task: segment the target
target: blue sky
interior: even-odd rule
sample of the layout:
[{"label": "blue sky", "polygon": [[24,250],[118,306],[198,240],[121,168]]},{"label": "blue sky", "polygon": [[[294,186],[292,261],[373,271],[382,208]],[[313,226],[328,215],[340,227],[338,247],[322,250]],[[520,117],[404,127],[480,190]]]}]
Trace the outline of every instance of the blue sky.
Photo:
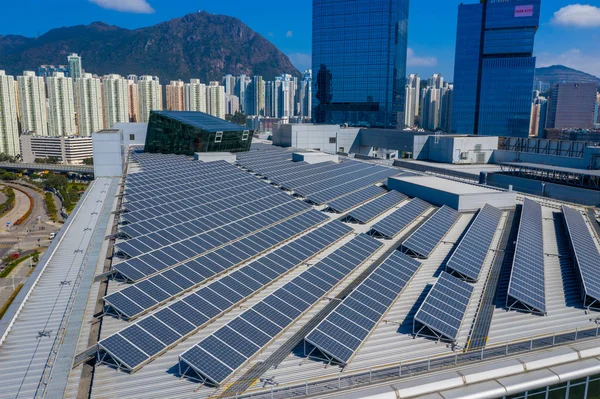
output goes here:
[{"label": "blue sky", "polygon": [[[273,0],[222,0],[218,1],[160,0],[61,0],[59,4],[50,6],[47,1],[37,0],[7,1],[0,16],[0,34],[17,34],[34,37],[53,28],[101,21],[130,29],[151,25],[200,10],[237,17],[272,42],[287,55],[300,70],[310,66],[312,0],[300,0],[290,3]],[[581,4],[573,0],[542,0],[542,7],[540,28],[536,37],[536,52],[539,66],[562,64],[600,76],[600,1],[584,0]],[[425,77],[437,72],[441,73],[448,79],[452,81],[457,10],[460,0],[411,0],[409,26],[409,58],[408,73],[418,73]]]}]

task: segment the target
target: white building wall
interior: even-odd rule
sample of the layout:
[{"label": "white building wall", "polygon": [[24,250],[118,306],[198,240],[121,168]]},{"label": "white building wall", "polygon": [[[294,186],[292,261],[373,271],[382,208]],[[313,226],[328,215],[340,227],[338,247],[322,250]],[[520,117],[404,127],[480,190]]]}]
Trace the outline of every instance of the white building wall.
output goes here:
[{"label": "white building wall", "polygon": [[349,152],[359,133],[360,128],[342,128],[338,125],[288,124],[282,124],[273,133],[273,144],[287,147],[293,147],[301,149],[313,149],[334,154],[338,152]]},{"label": "white building wall", "polygon": [[223,119],[225,119],[226,111],[225,91],[223,86],[220,86],[218,82],[210,82],[210,84],[207,88],[207,113],[216,117]]},{"label": "white building wall", "polygon": [[99,78],[92,78],[92,74],[87,73],[81,78],[76,80],[75,85],[75,89],[77,101],[77,112],[79,135],[85,137],[91,136],[92,132],[100,130],[104,128],[104,122],[102,104],[102,86]]},{"label": "white building wall", "polygon": [[189,83],[184,84],[184,109],[187,111],[197,111],[207,113],[207,100],[206,98],[207,94],[206,85],[201,83],[199,79],[191,79]]},{"label": "white building wall", "polygon": [[93,133],[92,138],[93,142],[94,174],[95,178],[102,177],[114,177],[122,175],[124,168],[124,149],[120,130],[111,129]]},{"label": "white building wall", "polygon": [[82,164],[84,159],[93,157],[92,146],[92,141],[91,137],[81,137],[73,136],[69,137],[61,136],[54,137],[50,136],[41,136],[25,134],[20,137],[20,141],[24,163],[34,163],[36,158],[42,158],[57,157],[61,163],[70,164]]},{"label": "white building wall", "polygon": [[49,136],[66,136],[75,135],[77,131],[75,120],[75,106],[73,92],[73,79],[64,76],[63,72],[55,72],[52,77],[48,77],[46,80],[48,91],[49,123]]},{"label": "white building wall", "polygon": [[0,70],[0,152],[12,156],[20,155],[19,135],[17,113],[17,102],[15,90],[14,80],[13,76],[7,76],[3,70]]},{"label": "white building wall", "polygon": [[148,122],[151,110],[162,110],[162,88],[157,77],[145,76],[141,76],[138,82],[139,104],[139,122],[143,123]]},{"label": "white building wall", "polygon": [[119,75],[112,74],[104,77],[102,83],[104,110],[104,126],[109,128],[116,123],[120,123],[129,122],[129,100],[128,81]]},{"label": "white building wall", "polygon": [[48,124],[46,104],[46,91],[43,78],[35,76],[35,72],[31,71],[24,71],[24,75],[17,78],[19,95],[21,119],[21,126],[23,131],[34,132],[39,135],[48,135]]}]

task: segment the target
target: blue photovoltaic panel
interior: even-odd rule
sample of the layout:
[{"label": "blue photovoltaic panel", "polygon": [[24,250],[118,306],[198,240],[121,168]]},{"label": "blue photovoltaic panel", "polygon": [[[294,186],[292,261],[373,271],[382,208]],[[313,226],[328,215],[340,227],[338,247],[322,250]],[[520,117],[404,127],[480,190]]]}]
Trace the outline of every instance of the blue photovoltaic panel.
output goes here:
[{"label": "blue photovoltaic panel", "polygon": [[[313,266],[218,330],[181,355],[180,360],[188,365],[199,375],[217,385],[222,384],[227,378],[247,361],[263,349],[266,337],[259,335],[260,341],[256,341],[256,331],[246,329],[248,324],[257,328],[260,332],[268,337],[267,343],[292,324],[294,320],[311,307],[341,281],[367,260],[382,246],[380,242],[368,236],[361,234]],[[312,285],[308,288],[308,282],[318,279],[318,271],[332,276],[330,282],[325,283],[321,290]],[[244,328],[239,330],[232,326],[239,318],[248,323],[239,323]],[[208,354],[214,359],[207,364],[204,360]],[[194,355],[198,351],[202,352],[202,360]],[[226,334],[230,331],[235,331],[237,335]],[[224,345],[232,351],[223,351]],[[226,370],[216,372],[212,369],[222,370]]]},{"label": "blue photovoltaic panel", "polygon": [[430,218],[403,242],[402,246],[423,258],[428,258],[437,246],[444,238],[460,216],[458,212],[451,208],[444,205]]},{"label": "blue photovoltaic panel", "polygon": [[420,262],[396,250],[374,271],[328,316],[314,329],[307,335],[306,340],[324,353],[343,364],[347,364],[362,344],[420,267]]},{"label": "blue photovoltaic panel", "polygon": [[466,234],[447,263],[447,269],[456,273],[461,277],[471,281],[477,281],[495,235],[503,212],[487,203],[479,212]]},{"label": "blue photovoltaic panel", "polygon": [[328,203],[328,207],[334,211],[339,213],[343,213],[361,204],[379,196],[380,196],[386,192],[381,187],[374,186],[370,186],[360,190],[337,199],[333,201]]},{"label": "blue photovoltaic panel", "polygon": [[406,200],[408,197],[394,190],[393,190],[382,196],[348,213],[349,218],[358,222],[365,224],[376,218],[378,216],[386,212]]},{"label": "blue photovoltaic panel", "polygon": [[[130,340],[123,338],[124,335],[131,335],[130,331],[139,331],[139,328],[165,345],[160,351],[172,346],[200,327],[243,300],[253,294],[337,241],[352,232],[351,228],[338,221],[333,221],[246,265],[221,279],[204,286],[192,294],[173,302],[167,307],[130,325],[123,330],[100,341],[98,347],[131,371],[141,367],[156,355],[143,352],[137,349],[143,345],[137,342],[135,337]],[[256,330],[257,325],[248,320],[253,327],[245,326],[246,333],[254,342],[270,341],[269,329],[264,337],[259,339],[260,335]],[[234,303],[223,297],[227,292],[225,286],[244,294],[244,298],[236,298]],[[142,312],[141,308],[124,309],[134,314]],[[239,323],[231,323],[230,326],[235,329]],[[312,293],[308,293],[309,297],[316,296]],[[295,292],[293,288],[289,292]]]},{"label": "blue photovoltaic panel", "polygon": [[600,265],[600,255],[593,236],[588,227],[584,217],[579,211],[570,207],[563,205],[562,209],[570,239],[571,247],[574,253],[578,271],[583,287],[584,293],[586,296],[584,305],[588,308],[591,308],[596,310],[600,309]]},{"label": "blue photovoltaic panel", "polygon": [[546,313],[545,295],[544,250],[543,241],[542,206],[533,200],[525,199],[522,209],[521,218],[508,291],[507,306],[511,308],[516,308],[542,314]]},{"label": "blue photovoltaic panel", "polygon": [[[444,338],[452,342],[456,342],[461,325],[473,291],[473,287],[469,284],[442,271],[436,283],[428,294],[423,303],[415,315],[413,325],[413,333],[416,335],[431,336],[442,339]],[[431,329],[431,334],[424,329]]]},{"label": "blue photovoltaic panel", "polygon": [[430,204],[418,198],[413,198],[410,202],[375,224],[371,230],[371,235],[379,235],[388,238],[393,238],[399,234],[403,230],[420,216],[432,206]]}]

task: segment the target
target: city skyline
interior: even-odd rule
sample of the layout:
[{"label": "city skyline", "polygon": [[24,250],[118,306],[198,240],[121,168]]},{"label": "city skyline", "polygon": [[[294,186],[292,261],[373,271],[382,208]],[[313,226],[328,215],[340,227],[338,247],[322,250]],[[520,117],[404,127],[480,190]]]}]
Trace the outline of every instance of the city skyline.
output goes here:
[{"label": "city skyline", "polygon": [[[54,28],[90,23],[99,20],[131,29],[154,24],[197,11],[199,6],[205,11],[237,17],[273,43],[290,58],[299,71],[310,68],[312,7],[310,1],[302,2],[294,11],[294,18],[275,18],[279,10],[274,1],[260,0],[261,7],[232,1],[209,4],[183,1],[172,4],[162,0],[127,2],[122,4],[137,4],[138,8],[131,6],[129,12],[106,9],[92,2],[78,2],[66,0],[69,12],[57,14],[50,18],[44,10],[27,10],[30,24],[18,24],[18,19],[10,17],[15,13],[24,12],[24,5],[15,3],[7,5],[7,12],[0,18],[1,34],[17,34],[34,37]],[[600,7],[575,3],[571,0],[545,0],[542,4],[540,23],[534,55],[538,57],[537,67],[560,64],[600,76],[600,58],[594,50],[594,43],[600,40],[600,34],[596,28],[600,26]],[[439,72],[452,82],[458,1],[435,1],[429,2],[411,2],[409,15],[408,56],[407,74],[415,73],[425,77]],[[110,7],[119,2],[103,0],[94,2]],[[269,24],[257,23],[267,18]]]}]

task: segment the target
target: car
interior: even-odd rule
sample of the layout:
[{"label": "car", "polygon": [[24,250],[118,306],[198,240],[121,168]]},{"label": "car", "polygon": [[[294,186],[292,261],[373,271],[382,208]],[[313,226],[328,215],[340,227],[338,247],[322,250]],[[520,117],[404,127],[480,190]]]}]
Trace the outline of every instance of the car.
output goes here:
[{"label": "car", "polygon": [[54,233],[50,233],[48,237],[50,240],[54,239],[56,235],[56,233],[52,232]]}]

